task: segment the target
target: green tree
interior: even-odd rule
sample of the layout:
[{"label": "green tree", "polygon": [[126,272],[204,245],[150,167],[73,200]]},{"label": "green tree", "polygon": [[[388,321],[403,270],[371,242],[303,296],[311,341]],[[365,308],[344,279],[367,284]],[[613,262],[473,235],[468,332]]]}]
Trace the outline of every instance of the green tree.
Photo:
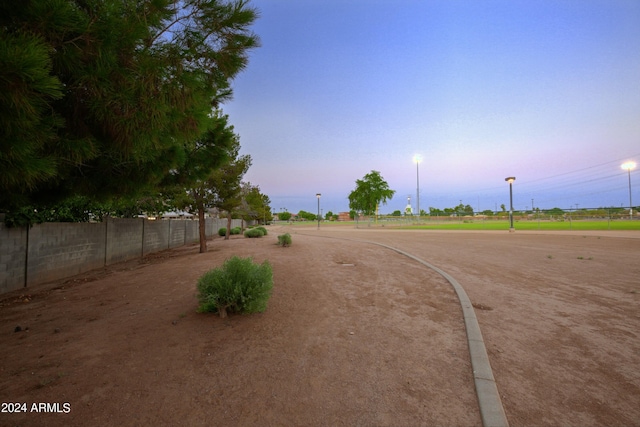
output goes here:
[{"label": "green tree", "polygon": [[258,46],[258,37],[248,29],[258,16],[247,0],[183,0],[94,1],[74,0],[0,2],[0,196],[0,209],[6,211],[24,206],[59,202],[70,196],[83,195],[91,198],[114,199],[153,191],[169,172],[180,166],[183,160],[181,147],[184,142],[197,139],[207,128],[208,115],[214,107],[231,96],[231,81],[247,64],[250,50]]},{"label": "green tree", "polygon": [[302,210],[298,212],[298,218],[304,219],[310,221],[315,221],[318,219],[318,215],[315,213],[309,212]]},{"label": "green tree", "polygon": [[216,171],[236,157],[240,147],[239,138],[233,131],[233,127],[228,124],[228,117],[217,112],[210,117],[208,130],[199,138],[192,142],[184,143],[182,147],[185,159],[182,165],[170,175],[169,181],[177,194],[176,205],[181,208],[188,208],[197,212],[199,220],[199,231],[200,253],[207,252],[205,221],[205,211],[213,205],[217,195],[210,187]]},{"label": "green tree", "polygon": [[284,221],[288,221],[290,220],[292,215],[291,214],[290,212],[282,212],[278,214],[279,221],[280,220]]},{"label": "green tree", "polygon": [[451,209],[459,216],[462,216],[467,215],[471,216],[474,212],[473,208],[469,205],[463,205],[462,203]]},{"label": "green tree", "polygon": [[229,157],[231,161],[222,167],[214,171],[207,181],[206,186],[212,195],[211,206],[217,208],[221,211],[226,212],[227,222],[225,240],[229,239],[231,227],[231,223],[234,211],[242,204],[242,185],[241,180],[251,164],[251,157],[248,155],[239,155],[240,146],[238,141],[233,147],[231,151]]},{"label": "green tree", "polygon": [[545,211],[545,213],[553,215],[564,215],[565,213],[565,211],[560,208],[556,207],[553,208]]},{"label": "green tree", "polygon": [[[47,147],[56,143],[57,131],[64,123],[58,113],[50,110],[49,105],[63,96],[63,87],[59,79],[50,74],[53,66],[48,46],[43,40],[21,32],[10,32],[7,27],[0,24],[0,93],[0,171],[0,201],[7,203],[9,192],[31,190],[39,183],[55,178],[58,157],[54,153],[48,152]],[[0,12],[6,12],[0,8]]]},{"label": "green tree", "polygon": [[258,199],[256,204],[257,218],[260,221],[265,225],[273,220],[273,215],[271,211],[270,202],[270,198],[265,194],[261,193],[258,186],[256,186],[256,191],[257,189],[259,199]]},{"label": "green tree", "polygon": [[377,208],[380,203],[384,204],[394,196],[396,190],[391,190],[387,182],[382,177],[378,171],[372,170],[370,173],[365,175],[362,180],[356,180],[356,188],[352,191],[348,197],[349,201],[349,208],[356,210],[361,211],[366,215],[372,215],[376,212]]},{"label": "green tree", "polygon": [[241,188],[242,202],[236,210],[242,219],[247,221],[254,220],[263,221],[265,222],[271,219],[271,214],[269,205],[270,201],[268,197],[260,192],[259,186],[255,186],[250,183],[242,183]]}]

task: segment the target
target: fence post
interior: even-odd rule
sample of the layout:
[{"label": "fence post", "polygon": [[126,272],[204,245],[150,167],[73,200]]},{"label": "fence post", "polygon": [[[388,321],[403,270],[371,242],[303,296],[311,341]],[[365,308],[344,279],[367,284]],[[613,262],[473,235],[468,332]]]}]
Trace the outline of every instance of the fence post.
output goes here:
[{"label": "fence post", "polygon": [[110,216],[107,215],[104,219],[104,231],[105,235],[104,242],[105,240],[104,257],[103,266],[107,266],[108,254],[108,249],[109,245],[108,238],[109,234],[108,233],[108,225],[110,220]]},{"label": "fence post", "polygon": [[24,269],[25,267],[24,278],[24,287],[28,287],[28,274],[29,252],[29,246],[30,232],[29,234],[30,225],[28,224],[24,227],[26,227],[26,240],[25,247],[26,245],[25,260],[25,264]]}]

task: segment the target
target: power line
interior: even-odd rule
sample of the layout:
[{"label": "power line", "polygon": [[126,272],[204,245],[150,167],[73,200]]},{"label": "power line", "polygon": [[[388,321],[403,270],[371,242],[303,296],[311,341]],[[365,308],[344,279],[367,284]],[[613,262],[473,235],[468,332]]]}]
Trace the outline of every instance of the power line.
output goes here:
[{"label": "power line", "polygon": [[[613,200],[618,198],[621,193],[627,190],[626,180],[620,178],[628,173],[621,169],[617,172],[613,172],[618,168],[612,168],[612,165],[618,165],[630,158],[640,158],[640,152],[621,159],[612,160],[561,173],[533,179],[522,180],[518,182],[518,194],[535,195],[536,205],[540,206],[559,201],[566,202],[570,200],[578,202],[587,198],[600,195],[610,195],[599,202],[604,204],[613,206]],[[457,191],[457,196],[470,197],[483,197],[483,203],[487,205],[489,197],[495,200],[497,193],[502,194],[505,187],[501,185],[466,191]],[[634,176],[640,174],[640,169],[635,169],[630,172]],[[549,195],[548,199],[545,195]]]},{"label": "power line", "polygon": [[624,157],[626,158],[614,160],[599,164],[590,166],[583,168],[571,171],[566,172],[559,174],[541,178],[535,179],[528,181],[529,183],[533,183],[546,180],[559,178],[560,177],[573,174],[584,171],[604,166],[607,166],[625,161],[630,157],[640,157],[640,153],[637,153],[630,156]]}]

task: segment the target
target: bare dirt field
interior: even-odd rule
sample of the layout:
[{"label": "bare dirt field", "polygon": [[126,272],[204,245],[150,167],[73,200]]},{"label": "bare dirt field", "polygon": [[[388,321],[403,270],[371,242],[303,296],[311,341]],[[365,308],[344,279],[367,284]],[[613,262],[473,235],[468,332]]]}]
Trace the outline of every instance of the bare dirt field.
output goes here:
[{"label": "bare dirt field", "polygon": [[[474,306],[510,426],[640,426],[640,232],[444,232],[323,226],[316,228],[269,226],[270,235],[257,239],[210,240],[208,253],[199,254],[197,244],[0,297],[0,398],[3,410],[27,409],[19,413],[0,412],[0,425],[51,426],[109,425],[346,426],[481,426],[461,308],[453,289],[443,277],[415,261],[370,242],[378,242],[404,250],[448,272],[464,287]],[[231,317],[198,313],[195,284],[199,276],[234,255],[251,256],[257,263],[268,259],[274,270],[274,290],[265,313]],[[291,232],[294,244],[286,249],[276,245],[276,235]],[[33,409],[60,410],[52,413],[37,412]]]}]

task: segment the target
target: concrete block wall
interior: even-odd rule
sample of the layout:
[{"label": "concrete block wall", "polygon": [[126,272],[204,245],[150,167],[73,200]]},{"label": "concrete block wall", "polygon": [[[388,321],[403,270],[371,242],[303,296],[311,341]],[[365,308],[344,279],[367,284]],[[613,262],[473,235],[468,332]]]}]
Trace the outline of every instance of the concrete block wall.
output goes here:
[{"label": "concrete block wall", "polygon": [[226,219],[208,218],[205,220],[206,234],[208,236],[216,236],[219,229],[226,226]]},{"label": "concrete block wall", "polygon": [[185,244],[185,235],[186,225],[184,220],[168,220],[169,224],[169,248],[173,248],[181,246]]},{"label": "concrete block wall", "polygon": [[[211,235],[217,235],[219,229],[222,228],[226,228],[227,224],[227,219],[222,218],[222,219],[218,218],[214,219],[212,217],[211,222]],[[236,226],[240,226],[241,220],[232,220],[232,228]],[[209,233],[209,229],[207,229],[207,233]]]},{"label": "concrete block wall", "polygon": [[0,294],[23,288],[26,280],[27,242],[28,228],[8,228],[0,223]]},{"label": "concrete block wall", "polygon": [[[37,224],[30,228],[8,228],[0,223],[0,294],[71,276],[119,262],[142,257],[147,254],[198,242],[199,238],[198,221],[177,220],[150,221],[142,219],[125,219],[109,218],[102,223],[51,223]],[[227,225],[227,220],[207,218],[205,223],[207,237],[217,236],[218,229]],[[242,220],[234,219],[231,227],[238,227],[242,225]]]},{"label": "concrete block wall", "polygon": [[[185,244],[196,243],[194,242],[199,242],[199,221],[182,221],[185,222]],[[206,227],[206,218],[205,220],[205,229]]]},{"label": "concrete block wall", "polygon": [[168,249],[169,247],[169,229],[170,221],[143,221],[144,230],[143,255]]},{"label": "concrete block wall", "polygon": [[106,254],[105,265],[109,265],[120,262],[141,257],[143,253],[143,227],[144,219],[130,219],[108,218],[105,222],[107,227]]},{"label": "concrete block wall", "polygon": [[106,236],[104,223],[45,223],[34,225],[29,231],[27,254],[27,276],[25,281],[27,285],[42,283],[78,274],[93,269],[103,267],[105,263],[105,242]]}]

